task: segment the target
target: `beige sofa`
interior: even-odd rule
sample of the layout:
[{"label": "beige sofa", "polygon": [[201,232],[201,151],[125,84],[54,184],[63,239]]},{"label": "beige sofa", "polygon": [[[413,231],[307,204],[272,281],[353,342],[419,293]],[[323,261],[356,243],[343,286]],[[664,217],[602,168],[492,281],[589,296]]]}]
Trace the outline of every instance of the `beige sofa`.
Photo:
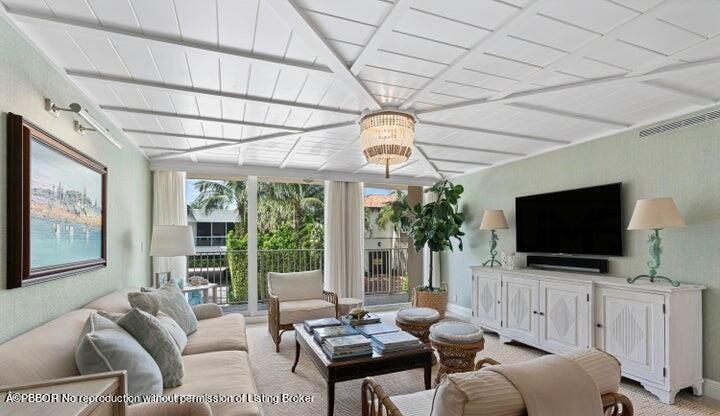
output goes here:
[{"label": "beige sofa", "polygon": [[[218,305],[206,304],[193,308],[198,319],[198,330],[188,336],[188,343],[183,353],[185,376],[181,386],[164,390],[164,394],[193,395],[208,394],[237,395],[257,393],[250,367],[244,317],[239,314],[224,315]],[[124,289],[109,294],[95,300],[81,309],[70,312],[0,345],[0,385],[10,385],[79,375],[75,362],[75,350],[83,327],[89,315],[96,310],[123,313],[131,309],[127,299],[127,293],[138,289]],[[261,415],[262,409],[259,403],[238,402],[234,403],[212,403],[211,407],[213,416],[238,416]],[[136,416],[142,413],[132,412]]]}]

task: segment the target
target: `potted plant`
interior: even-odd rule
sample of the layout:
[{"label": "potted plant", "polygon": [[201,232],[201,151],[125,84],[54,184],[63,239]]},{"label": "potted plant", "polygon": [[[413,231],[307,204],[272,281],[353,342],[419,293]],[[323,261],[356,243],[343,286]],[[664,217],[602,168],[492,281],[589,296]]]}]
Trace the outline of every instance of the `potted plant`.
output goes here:
[{"label": "potted plant", "polygon": [[406,230],[412,239],[414,248],[419,253],[426,245],[431,253],[429,265],[429,275],[428,284],[416,287],[413,292],[413,306],[428,307],[438,310],[443,317],[447,304],[447,289],[433,286],[433,253],[448,250],[453,250],[453,239],[457,240],[457,247],[461,252],[463,248],[461,227],[464,221],[464,214],[458,210],[458,200],[464,189],[461,185],[454,185],[446,180],[437,183],[426,191],[434,193],[437,197],[436,201],[424,205],[416,204],[411,210],[406,203],[399,202],[393,205],[393,221],[400,224],[401,229]]}]

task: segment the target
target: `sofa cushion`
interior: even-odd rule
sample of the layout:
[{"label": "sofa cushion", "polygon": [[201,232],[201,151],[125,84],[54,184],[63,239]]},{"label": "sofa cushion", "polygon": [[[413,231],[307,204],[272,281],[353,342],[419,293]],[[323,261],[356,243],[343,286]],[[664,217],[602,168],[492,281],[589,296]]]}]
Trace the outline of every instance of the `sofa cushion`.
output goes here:
[{"label": "sofa cushion", "polygon": [[184,374],[181,353],[176,342],[157,317],[135,308],[119,319],[117,323],[138,341],[154,360],[158,366],[162,375],[163,387],[175,387],[181,385]]},{"label": "sofa cushion", "polygon": [[[204,394],[211,395],[226,395],[233,396],[247,394],[253,394],[257,392],[251,373],[247,352],[241,351],[219,351],[210,353],[186,355],[183,359],[186,374],[182,386],[165,390],[164,395],[200,395]],[[253,402],[232,402],[226,403],[211,403],[212,416],[237,416],[262,415],[260,403]]]},{"label": "sofa cushion", "polygon": [[93,374],[111,371],[127,370],[128,391],[130,395],[144,396],[162,393],[162,377],[158,366],[148,352],[128,333],[117,324],[108,319],[93,312],[88,318],[86,326],[88,332],[82,334],[75,355],[75,361],[81,374]]},{"label": "sofa cushion", "polygon": [[285,273],[276,273],[272,272],[268,273],[268,278],[269,292],[273,295],[278,297],[281,302],[314,299],[322,299],[323,295],[323,276],[321,270],[314,270],[312,271]]},{"label": "sofa cushion", "polygon": [[331,317],[335,317],[336,313],[334,304],[330,302],[320,299],[312,299],[308,300],[284,301],[279,303],[280,319],[280,325],[300,323],[306,320]]},{"label": "sofa cushion", "polygon": [[[437,389],[432,409],[431,416],[452,416],[459,415],[492,416],[500,414],[510,416],[522,416],[526,413],[523,399],[517,389],[502,375],[493,371],[480,370],[471,372],[451,374],[445,377]],[[608,354],[596,349],[592,349],[564,355],[578,363],[590,376],[598,387],[601,394],[618,391],[620,380],[620,366],[617,360]]]},{"label": "sofa cushion", "polygon": [[75,352],[81,332],[90,314],[95,311],[88,309],[81,309],[70,312],[16,337],[0,345],[0,385],[10,385],[79,375],[75,360]]},{"label": "sofa cushion", "polygon": [[159,288],[146,292],[136,292],[128,293],[128,299],[131,306],[149,313],[155,316],[160,311],[168,315],[176,321],[188,336],[197,329],[197,319],[186,299],[185,295],[175,281],[171,280]]},{"label": "sofa cushion", "polygon": [[94,309],[100,311],[105,311],[111,313],[128,313],[132,308],[128,300],[128,293],[137,292],[141,289],[136,287],[134,288],[126,288],[114,291],[94,300],[85,306],[86,309]]},{"label": "sofa cushion", "polygon": [[243,315],[236,313],[231,313],[216,318],[206,319],[198,321],[198,326],[196,332],[188,336],[188,341],[183,353],[185,355],[203,353],[217,351],[248,351],[248,344],[246,334],[246,327]]},{"label": "sofa cushion", "polygon": [[403,416],[428,416],[432,405],[433,397],[435,390],[424,390],[406,395],[392,396],[391,398],[392,402],[397,406]]}]

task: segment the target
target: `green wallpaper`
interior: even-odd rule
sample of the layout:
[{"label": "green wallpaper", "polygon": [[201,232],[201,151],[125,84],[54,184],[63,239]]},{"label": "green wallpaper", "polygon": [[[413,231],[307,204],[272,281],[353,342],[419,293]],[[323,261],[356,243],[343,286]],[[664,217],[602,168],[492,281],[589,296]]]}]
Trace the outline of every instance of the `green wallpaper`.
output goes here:
[{"label": "green wallpaper", "polygon": [[[637,130],[617,134],[456,178],[455,182],[466,186],[462,206],[468,218],[464,253],[443,253],[442,264],[443,277],[448,280],[450,302],[467,307],[471,307],[471,283],[469,266],[481,264],[487,257],[489,233],[478,229],[484,209],[504,209],[511,229],[498,231],[500,239],[497,252],[515,252],[514,215],[514,197],[523,195],[617,182],[623,182],[624,222],[628,222],[636,199],[665,196],[673,197],[688,224],[688,228],[663,231],[664,256],[661,273],[688,283],[702,284],[708,287],[704,294],[704,361],[705,377],[720,381],[720,259],[720,140],[720,123],[716,122],[639,140]],[[647,234],[643,231],[625,231],[625,257],[610,258],[610,273],[619,276],[632,276],[645,271]]]},{"label": "green wallpaper", "polygon": [[[148,162],[134,145],[124,139],[122,133],[113,128],[111,133],[123,143],[123,150],[119,150],[99,135],[90,133],[82,136],[73,131],[72,116],[66,113],[56,118],[44,110],[43,99],[47,97],[55,100],[61,105],[77,102],[97,115],[97,110],[91,107],[85,96],[75,87],[3,17],[0,17],[0,167],[0,274],[0,343],[70,310],[80,307],[97,297],[121,287],[150,283],[150,263],[147,251],[151,226],[151,177]],[[5,164],[7,147],[6,134],[7,112],[19,114],[100,162],[108,166],[108,267],[92,272],[18,289],[6,290],[6,245],[15,243],[6,239],[7,222],[6,211],[7,182]],[[102,117],[97,117],[105,126],[111,127],[110,123]]]}]

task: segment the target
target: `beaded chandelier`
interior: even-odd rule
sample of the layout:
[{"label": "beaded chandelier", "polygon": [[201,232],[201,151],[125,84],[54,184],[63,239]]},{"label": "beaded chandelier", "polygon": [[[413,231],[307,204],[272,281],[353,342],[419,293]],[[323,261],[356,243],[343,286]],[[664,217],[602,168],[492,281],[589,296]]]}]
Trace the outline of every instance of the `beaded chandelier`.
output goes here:
[{"label": "beaded chandelier", "polygon": [[363,116],[360,121],[361,135],[363,152],[368,162],[386,166],[385,177],[389,178],[389,166],[407,161],[412,152],[416,120],[412,114],[394,110],[380,110]]}]

